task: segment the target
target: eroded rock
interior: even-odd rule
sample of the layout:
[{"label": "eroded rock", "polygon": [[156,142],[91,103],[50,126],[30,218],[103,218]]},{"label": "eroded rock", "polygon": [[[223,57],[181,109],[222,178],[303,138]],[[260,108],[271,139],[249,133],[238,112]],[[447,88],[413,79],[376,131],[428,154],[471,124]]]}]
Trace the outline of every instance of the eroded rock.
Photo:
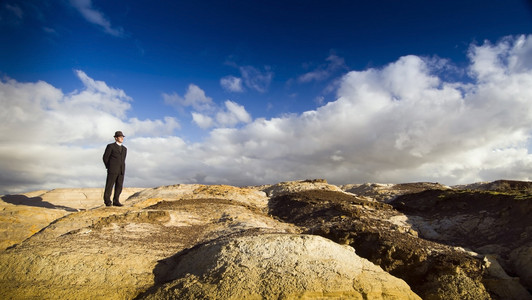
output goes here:
[{"label": "eroded rock", "polygon": [[354,184],[350,184],[341,186],[342,190],[356,195],[360,197],[365,197],[376,200],[376,201],[388,203],[392,201],[398,196],[408,194],[416,193],[427,190],[442,190],[449,189],[449,187],[438,183],[422,182],[418,182],[416,183],[388,184],[376,183]]},{"label": "eroded rock", "polygon": [[393,275],[405,280],[415,292],[424,299],[490,299],[489,294],[482,282],[483,275],[482,260],[467,253],[442,244],[435,243],[419,238],[408,230],[402,230],[391,220],[402,214],[392,208],[392,206],[384,203],[367,201],[344,193],[314,190],[288,194],[273,198],[270,202],[270,213],[278,216],[284,220],[306,228],[305,232],[324,236],[342,244],[348,244],[355,248],[358,255],[368,259]]},{"label": "eroded rock", "polygon": [[[72,213],[55,221],[36,234],[17,245],[0,253],[0,299],[132,299],[156,283],[155,271],[158,262],[190,247],[226,236],[243,232],[264,233],[298,233],[298,228],[271,218],[252,202],[248,204],[243,200],[249,191],[245,188],[239,196],[238,189],[233,187],[226,189],[222,186],[213,186],[208,188],[195,187],[190,190],[200,189],[202,193],[166,199],[154,193],[148,194],[160,199],[154,202],[138,194],[129,200],[124,201],[125,207],[104,207]],[[210,195],[227,194],[229,198],[196,198],[202,195]],[[174,191],[164,191],[168,195]],[[132,205],[142,203],[140,207]]]},{"label": "eroded rock", "polygon": [[[48,191],[44,190],[17,195],[5,195],[0,197],[0,239],[0,249],[4,249],[17,244],[32,236],[55,221],[74,212],[90,209],[103,206],[103,189],[91,188],[80,188],[76,189],[57,189]],[[131,195],[141,190],[137,188],[125,188],[122,193],[121,198],[125,199]]]},{"label": "eroded rock", "polygon": [[357,256],[353,248],[340,245],[324,238],[310,235],[265,234],[254,236],[247,236],[222,239],[188,250],[174,258],[172,262],[167,262],[165,279],[168,283],[155,287],[139,298],[143,299],[321,299],[421,299],[413,293],[405,282],[390,275],[374,264]]},{"label": "eroded rock", "polygon": [[[493,184],[452,188],[430,183],[390,185],[371,184],[337,187],[319,179],[279,183],[275,185],[243,188],[221,185],[177,185],[146,189],[131,189],[123,207],[102,207],[101,189],[65,189],[2,197],[0,216],[0,242],[11,248],[0,251],[0,299],[60,298],[65,299],[133,299],[140,295],[147,298],[165,295],[171,298],[217,295],[221,298],[246,296],[269,299],[281,297],[319,299],[329,296],[335,298],[391,298],[410,297],[412,290],[425,299],[529,299],[531,294],[523,286],[530,286],[530,189],[530,183],[500,181]],[[379,275],[373,279],[375,265],[365,265],[370,261],[392,277],[401,277],[400,294],[392,294]],[[252,292],[229,291],[229,286],[239,285]],[[351,280],[355,288],[347,289],[347,283],[354,273],[360,280]],[[211,265],[197,265],[200,257]],[[362,271],[353,271],[362,266]]]},{"label": "eroded rock", "polygon": [[260,189],[266,193],[270,197],[274,197],[289,193],[297,192],[301,191],[310,190],[321,190],[338,191],[342,191],[339,187],[329,184],[326,180],[322,179],[311,179],[313,180],[289,181],[267,186],[262,186]]},{"label": "eroded rock", "polygon": [[[459,246],[470,249],[483,255],[488,255],[503,267],[499,273],[503,272],[521,277],[521,285],[517,276],[509,279],[508,275],[492,276],[486,279],[493,291],[496,286],[498,297],[506,299],[522,299],[527,289],[532,290],[530,283],[530,256],[526,256],[532,235],[532,219],[530,215],[532,211],[532,196],[527,194],[528,184],[512,182],[512,186],[504,181],[500,181],[493,184],[483,184],[475,190],[428,190],[420,193],[401,196],[391,203],[398,210],[406,214],[420,237],[446,244]],[[525,190],[511,190],[511,187],[525,187]],[[491,192],[487,187],[496,190]]]}]

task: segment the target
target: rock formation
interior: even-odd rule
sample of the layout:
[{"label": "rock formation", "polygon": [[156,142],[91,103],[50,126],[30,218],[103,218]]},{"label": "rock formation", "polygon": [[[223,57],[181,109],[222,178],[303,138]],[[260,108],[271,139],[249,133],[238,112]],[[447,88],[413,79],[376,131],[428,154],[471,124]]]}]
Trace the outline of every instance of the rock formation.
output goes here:
[{"label": "rock formation", "polygon": [[244,236],[224,238],[191,249],[164,263],[164,281],[168,283],[155,288],[142,295],[140,299],[310,299],[314,298],[389,299],[419,299],[404,281],[392,276],[370,262],[356,255],[354,249],[314,235],[276,234],[248,234]]},{"label": "rock formation", "polygon": [[531,299],[532,238],[530,183],[502,181],[449,188],[435,183],[373,184],[334,186],[323,180],[306,180],[251,187],[178,185],[144,189],[126,189],[123,193],[125,207],[103,207],[102,189],[66,189],[2,196],[0,216],[0,299],[324,299],[519,299]]}]

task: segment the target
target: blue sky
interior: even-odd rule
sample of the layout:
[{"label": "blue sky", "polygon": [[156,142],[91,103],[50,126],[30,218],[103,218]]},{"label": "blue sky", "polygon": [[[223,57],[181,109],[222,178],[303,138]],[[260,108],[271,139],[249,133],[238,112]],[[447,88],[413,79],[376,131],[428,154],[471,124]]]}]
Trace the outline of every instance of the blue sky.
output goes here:
[{"label": "blue sky", "polygon": [[[0,99],[5,120],[0,131],[4,146],[0,151],[1,193],[43,188],[100,186],[105,176],[100,154],[115,130],[124,130],[129,151],[127,186],[151,186],[180,183],[262,184],[317,177],[336,183],[435,181],[452,184],[503,178],[529,180],[532,158],[529,152],[531,129],[529,78],[532,66],[531,38],[532,8],[530,1],[116,1],[79,0],[33,1],[3,0],[0,4]],[[504,87],[512,90],[499,96]],[[16,150],[25,143],[27,151]]]}]

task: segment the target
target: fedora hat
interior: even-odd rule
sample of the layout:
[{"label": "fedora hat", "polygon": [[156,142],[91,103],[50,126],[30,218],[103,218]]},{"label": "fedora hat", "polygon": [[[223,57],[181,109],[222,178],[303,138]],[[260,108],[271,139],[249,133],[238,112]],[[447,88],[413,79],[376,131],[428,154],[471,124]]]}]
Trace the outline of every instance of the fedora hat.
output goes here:
[{"label": "fedora hat", "polygon": [[120,136],[125,137],[121,131],[116,131],[114,137],[119,137]]}]

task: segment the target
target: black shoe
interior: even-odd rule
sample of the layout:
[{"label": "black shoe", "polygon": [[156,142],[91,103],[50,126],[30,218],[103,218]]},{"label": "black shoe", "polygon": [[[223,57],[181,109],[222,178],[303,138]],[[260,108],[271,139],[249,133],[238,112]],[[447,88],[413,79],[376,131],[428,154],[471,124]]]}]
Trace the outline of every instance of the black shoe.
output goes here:
[{"label": "black shoe", "polygon": [[110,203],[105,203],[105,206],[110,207],[108,206],[112,206],[112,204]]},{"label": "black shoe", "polygon": [[118,202],[115,203],[113,203],[113,207],[114,206],[122,207],[124,205]]}]

